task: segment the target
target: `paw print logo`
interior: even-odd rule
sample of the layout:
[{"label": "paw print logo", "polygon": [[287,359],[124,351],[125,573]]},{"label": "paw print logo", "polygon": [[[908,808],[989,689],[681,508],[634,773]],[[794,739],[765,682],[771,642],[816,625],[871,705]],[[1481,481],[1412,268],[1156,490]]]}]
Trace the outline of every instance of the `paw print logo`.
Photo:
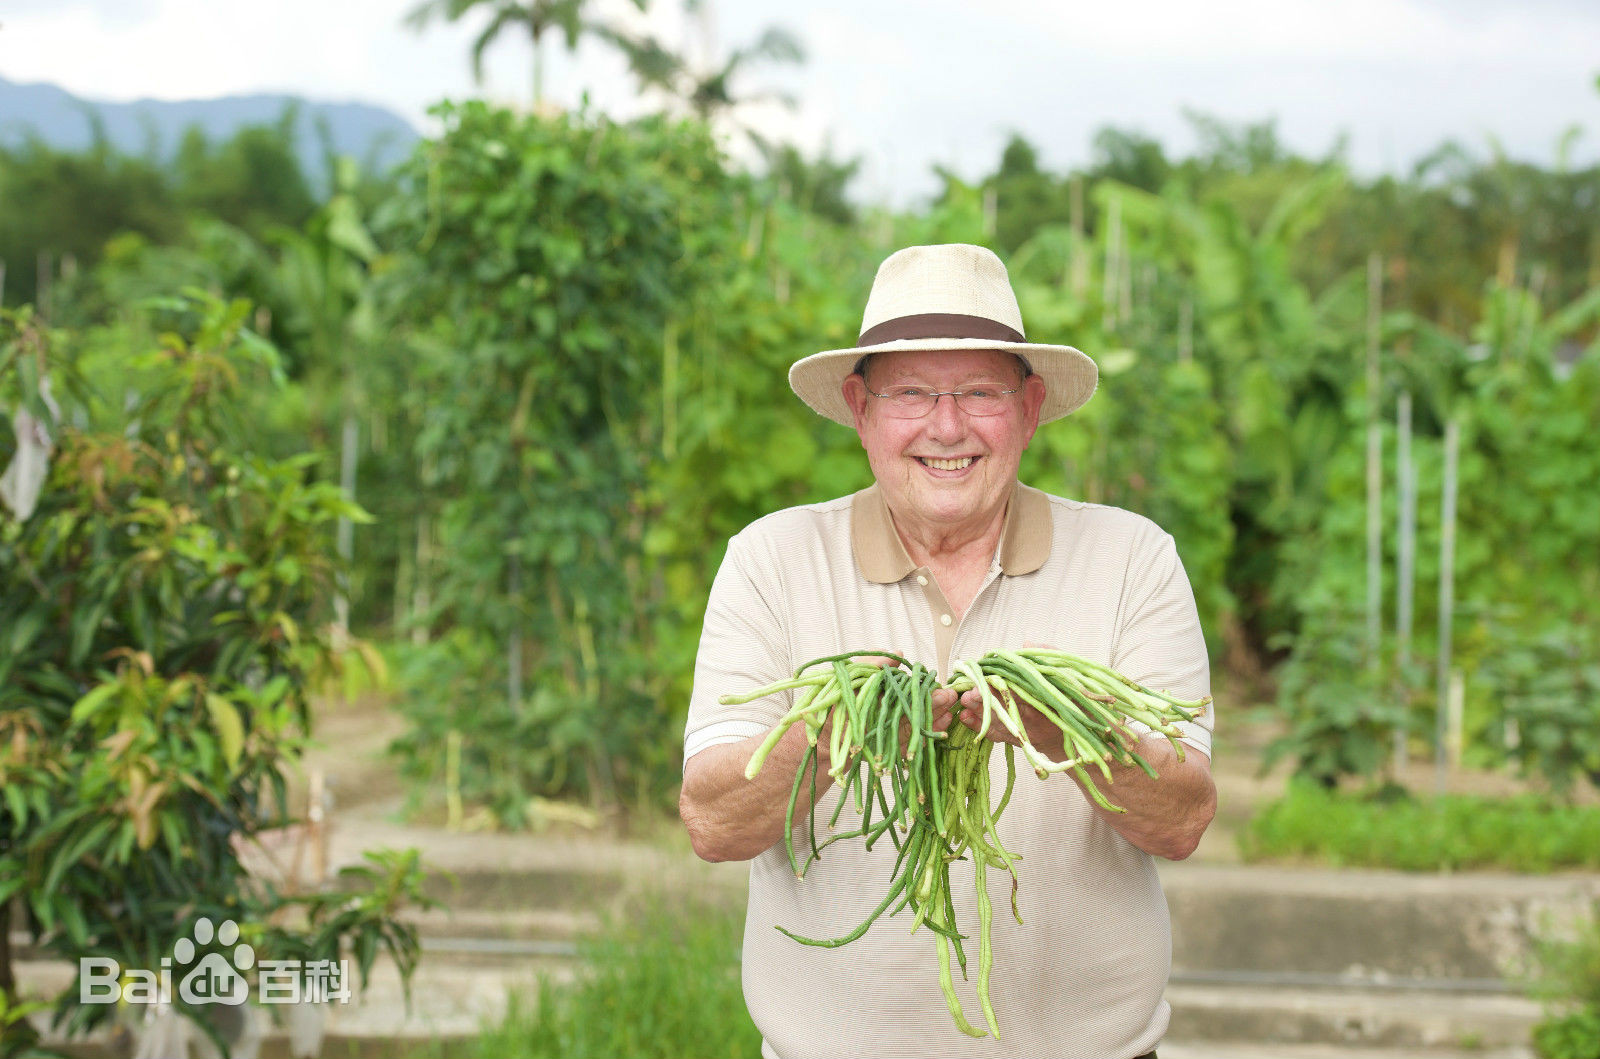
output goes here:
[{"label": "paw print logo", "polygon": [[214,940],[226,949],[232,947],[231,959],[218,951],[205,954],[194,967],[185,973],[179,983],[179,994],[185,1002],[196,1005],[213,1004],[240,1005],[249,998],[249,984],[240,972],[250,970],[255,964],[255,953],[250,944],[238,943],[240,931],[235,921],[226,920],[215,930],[209,918],[201,917],[195,924],[192,938],[181,938],[174,946],[174,962],[181,968],[194,962],[199,948],[211,945]]}]

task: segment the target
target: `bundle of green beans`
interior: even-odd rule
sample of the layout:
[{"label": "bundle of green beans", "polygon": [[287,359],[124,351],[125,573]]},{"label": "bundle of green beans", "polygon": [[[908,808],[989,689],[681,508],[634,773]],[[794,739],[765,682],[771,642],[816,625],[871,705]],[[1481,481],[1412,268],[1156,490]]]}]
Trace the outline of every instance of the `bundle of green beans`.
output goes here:
[{"label": "bundle of green beans", "polygon": [[[799,691],[794,704],[750,758],[745,775],[753,780],[782,736],[797,723],[806,725],[808,749],[793,782],[786,812],[785,844],[791,867],[800,878],[831,842],[860,837],[868,850],[886,834],[897,850],[887,895],[856,929],[834,939],[811,939],[777,928],[802,944],[836,948],[861,938],[878,918],[912,909],[912,932],[925,925],[934,933],[940,961],[940,985],[955,1023],[965,1034],[983,1036],[966,1018],[954,988],[951,956],[967,978],[967,960],[950,890],[950,863],[970,857],[974,866],[979,935],[977,992],[988,1031],[1000,1037],[989,993],[992,912],[986,870],[999,867],[1012,876],[1012,912],[1019,925],[1017,860],[1001,843],[995,827],[1012,794],[1016,775],[1013,745],[1005,743],[1007,779],[998,802],[992,796],[989,764],[994,742],[984,737],[991,723],[999,723],[1017,737],[1025,757],[1041,777],[1072,767],[1098,804],[1117,812],[1094,786],[1083,766],[1097,766],[1110,781],[1108,761],[1137,763],[1153,776],[1150,766],[1113,734],[1117,714],[1142,722],[1176,742],[1175,720],[1192,719],[1203,706],[1146,689],[1106,667],[1058,651],[993,651],[976,662],[957,662],[950,688],[958,694],[978,687],[985,708],[978,731],[958,724],[941,733],[932,729],[932,692],[940,686],[935,672],[887,651],[857,651],[818,659],[799,668],[794,678],[741,695],[722,696],[724,705],[745,702],[787,690]],[[1031,745],[1018,703],[1033,705],[1062,728],[1071,757],[1055,763]],[[823,755],[841,793],[825,840],[819,842],[816,815],[817,783]],[[802,864],[794,842],[794,816],[810,776],[810,854]],[[846,804],[855,806],[861,826],[841,833],[836,829]]]},{"label": "bundle of green beans", "polygon": [[[1157,771],[1117,733],[1123,721],[1136,721],[1167,738],[1180,762],[1186,757],[1175,721],[1192,721],[1203,713],[1209,698],[1191,702],[1148,688],[1097,662],[1053,649],[1027,648],[1015,651],[993,650],[975,662],[957,661],[952,667],[955,677],[948,686],[959,695],[978,688],[984,705],[978,734],[986,734],[991,724],[999,723],[1020,740],[1024,755],[1041,779],[1051,773],[1072,770],[1096,804],[1109,812],[1126,812],[1106,798],[1084,766],[1093,766],[1111,783],[1110,762],[1138,767],[1153,779]],[[1019,702],[1033,707],[1061,729],[1069,757],[1061,762],[1048,758],[1032,745],[1021,717]]]}]

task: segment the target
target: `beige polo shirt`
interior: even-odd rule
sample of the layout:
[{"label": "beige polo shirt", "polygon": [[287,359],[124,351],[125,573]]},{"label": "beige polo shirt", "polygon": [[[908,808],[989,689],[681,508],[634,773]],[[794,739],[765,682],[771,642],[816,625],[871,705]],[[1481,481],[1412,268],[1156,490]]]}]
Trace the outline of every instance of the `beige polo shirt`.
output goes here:
[{"label": "beige polo shirt", "polygon": [[[743,961],[744,995],[768,1056],[1039,1056],[1117,1059],[1146,1053],[1159,1042],[1170,1016],[1163,994],[1170,967],[1169,921],[1154,862],[1104,823],[1069,777],[1036,778],[1024,765],[998,831],[1008,849],[1019,854],[1021,926],[1010,915],[1010,878],[990,871],[994,960],[990,991],[1003,1039],[969,1039],[954,1028],[939,987],[936,947],[929,931],[909,934],[909,915],[880,919],[863,939],[834,950],[800,945],[773,929],[778,924],[809,938],[836,937],[861,922],[887,890],[895,851],[886,841],[867,854],[856,841],[835,844],[797,881],[780,843],[752,860]],[[764,733],[791,707],[791,692],[739,706],[719,706],[716,697],[777,682],[814,657],[857,649],[888,649],[936,668],[947,679],[951,659],[975,659],[992,648],[1043,642],[1105,663],[1141,682],[1192,699],[1209,693],[1208,661],[1192,593],[1172,538],[1150,520],[1127,511],[1054,497],[1019,484],[1009,505],[1000,545],[983,586],[958,622],[928,570],[911,562],[876,485],[850,497],[773,513],[735,535],[713,584],[700,645],[686,731],[685,759],[708,746]],[[973,982],[955,981],[969,1020],[982,1024],[975,988],[977,922],[972,865],[963,859],[950,867],[958,923],[968,935]],[[1184,729],[1184,741],[1209,754],[1213,711]],[[840,793],[835,787],[820,800],[819,819],[828,820]],[[993,754],[994,784],[1004,783],[1004,755]]]}]

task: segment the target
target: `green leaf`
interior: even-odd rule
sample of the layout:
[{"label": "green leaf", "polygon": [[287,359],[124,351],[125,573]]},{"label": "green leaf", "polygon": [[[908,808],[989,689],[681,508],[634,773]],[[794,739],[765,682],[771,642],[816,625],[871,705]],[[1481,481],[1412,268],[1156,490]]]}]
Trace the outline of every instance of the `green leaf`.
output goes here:
[{"label": "green leaf", "polygon": [[117,682],[108,682],[95,687],[76,702],[71,713],[71,721],[75,725],[86,721],[96,713],[116,694],[122,690],[122,685]]},{"label": "green leaf", "polygon": [[12,783],[7,783],[4,788],[4,795],[13,819],[13,833],[20,832],[26,827],[28,818],[28,807],[19,785]]},{"label": "green leaf", "polygon": [[[55,892],[62,876],[67,870],[79,863],[87,852],[105,837],[119,821],[111,817],[96,822],[72,844],[54,858],[45,879],[43,888],[45,892],[51,893]],[[72,906],[70,901],[66,907]]]},{"label": "green leaf", "polygon": [[216,732],[230,770],[237,767],[242,752],[244,737],[243,725],[237,708],[229,701],[216,693],[208,692],[206,696],[206,704],[213,728]]}]

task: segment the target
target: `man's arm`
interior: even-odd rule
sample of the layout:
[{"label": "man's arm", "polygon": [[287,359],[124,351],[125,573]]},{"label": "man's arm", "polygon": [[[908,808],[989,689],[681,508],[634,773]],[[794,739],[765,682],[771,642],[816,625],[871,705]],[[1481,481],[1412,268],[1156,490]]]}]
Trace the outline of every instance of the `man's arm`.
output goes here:
[{"label": "man's arm", "polygon": [[1110,764],[1113,781],[1108,785],[1097,769],[1085,769],[1097,782],[1106,800],[1127,810],[1123,813],[1110,812],[1096,805],[1094,811],[1125,839],[1144,852],[1171,860],[1181,860],[1192,854],[1217,811],[1217,791],[1210,772],[1208,756],[1190,746],[1184,746],[1184,760],[1180,763],[1171,745],[1160,735],[1146,735],[1139,741],[1136,750],[1153,768],[1159,778],[1153,779],[1136,766]]},{"label": "man's arm", "polygon": [[[806,726],[797,723],[779,739],[754,780],[745,779],[746,765],[767,734],[708,747],[686,761],[679,803],[680,817],[688,831],[695,854],[707,861],[750,860],[782,840],[789,799],[795,777],[807,755]],[[818,797],[832,785],[825,732],[818,745],[816,787]],[[811,780],[809,772],[803,780],[795,815],[810,814]]]}]

